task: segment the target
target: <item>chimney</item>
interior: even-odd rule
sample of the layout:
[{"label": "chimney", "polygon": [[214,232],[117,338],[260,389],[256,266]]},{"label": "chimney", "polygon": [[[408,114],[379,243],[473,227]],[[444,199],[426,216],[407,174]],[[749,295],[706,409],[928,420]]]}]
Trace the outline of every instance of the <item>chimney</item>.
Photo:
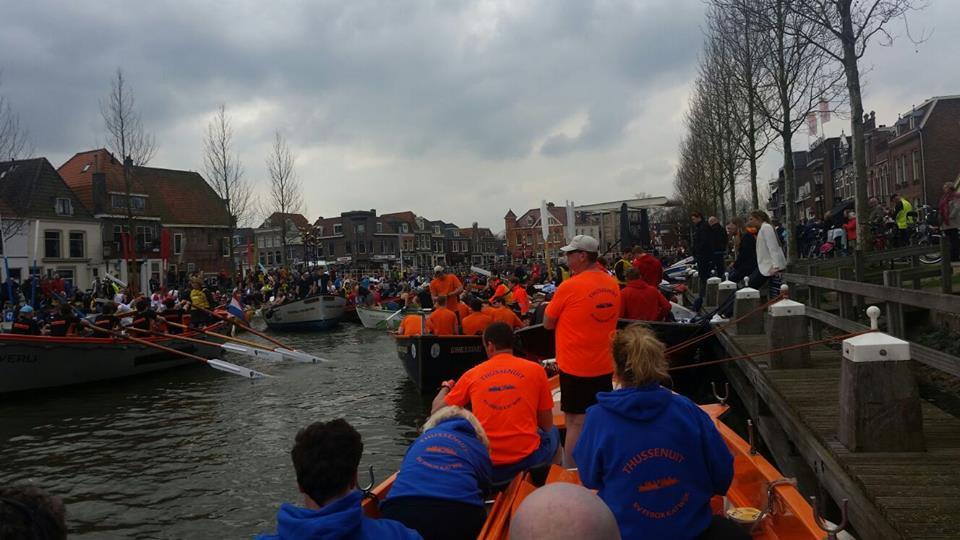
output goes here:
[{"label": "chimney", "polygon": [[105,212],[108,202],[108,198],[106,186],[106,175],[102,172],[94,172],[92,175],[92,187],[94,206],[94,213],[101,213]]},{"label": "chimney", "polygon": [[133,167],[133,162],[131,156],[127,155],[124,160],[124,166],[127,167]]}]

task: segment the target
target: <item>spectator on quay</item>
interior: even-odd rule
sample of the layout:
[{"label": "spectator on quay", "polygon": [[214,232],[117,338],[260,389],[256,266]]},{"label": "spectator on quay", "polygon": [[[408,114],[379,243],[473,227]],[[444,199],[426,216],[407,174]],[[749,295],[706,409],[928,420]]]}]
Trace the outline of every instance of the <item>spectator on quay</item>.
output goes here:
[{"label": "spectator on quay", "polygon": [[288,503],[283,504],[277,514],[277,534],[257,537],[263,540],[281,539],[330,538],[357,540],[394,539],[420,539],[419,534],[390,519],[371,519],[364,516],[361,506],[362,494],[357,488],[357,470],[364,449],[360,434],[342,418],[327,422],[316,422],[298,431],[291,454],[298,487],[303,496],[304,507],[298,507]]},{"label": "spectator on quay", "polygon": [[725,495],[733,477],[733,457],[710,417],[690,400],[659,385],[669,378],[665,346],[650,329],[640,324],[634,324],[617,333],[612,344],[616,378],[622,389],[600,394],[598,405],[590,408],[580,437],[574,452],[581,481],[586,488],[594,489],[615,514],[622,538],[672,538],[679,539],[750,538],[749,534],[730,522],[712,515],[710,501],[713,495]]},{"label": "spectator on quay", "polygon": [[748,277],[756,270],[757,266],[756,240],[753,235],[746,231],[743,219],[739,217],[733,217],[726,226],[728,234],[733,240],[735,259],[729,270],[729,279],[735,282],[739,282]]},{"label": "spectator on quay", "polygon": [[486,521],[485,498],[492,478],[492,465],[489,453],[489,441],[483,428],[475,416],[466,409],[448,406],[438,410],[425,422],[421,435],[411,444],[404,457],[396,479],[386,499],[380,506],[384,517],[395,520],[418,532],[427,540],[475,539]]},{"label": "spectator on quay", "polygon": [[848,211],[847,219],[842,226],[846,233],[845,240],[845,248],[848,253],[852,252],[856,249],[857,233],[857,217],[855,211]]},{"label": "spectator on quay", "polygon": [[553,397],[544,369],[538,364],[513,356],[514,333],[505,323],[493,323],[483,332],[482,343],[489,359],[467,371],[458,381],[445,381],[433,402],[432,411],[436,412],[445,406],[470,407],[485,431],[490,442],[490,454],[493,464],[493,481],[497,483],[507,481],[524,470],[553,462],[559,447],[559,431],[553,424]]},{"label": "spectator on quay", "polygon": [[891,210],[896,226],[896,247],[905,247],[909,245],[910,241],[910,227],[915,221],[913,213],[913,207],[909,201],[905,198],[896,193],[890,196]]},{"label": "spectator on quay", "polygon": [[61,499],[32,486],[12,486],[8,487],[0,487],[0,539],[18,540],[23,539],[48,540],[59,540],[67,538],[67,531],[64,505]]},{"label": "spectator on quay", "polygon": [[724,228],[715,216],[711,216],[708,220],[709,226],[709,231],[712,253],[712,270],[716,272],[716,277],[724,277],[725,265],[724,261],[728,248],[728,239]]},{"label": "spectator on quay", "polygon": [[943,193],[939,201],[938,208],[939,214],[941,218],[941,227],[950,244],[950,260],[954,262],[960,260],[960,234],[958,234],[958,228],[960,228],[960,197],[953,182],[945,182],[942,187]]},{"label": "spectator on quay", "polygon": [[750,216],[749,225],[758,229],[756,245],[757,259],[757,268],[749,277],[750,287],[760,290],[763,285],[773,276],[779,274],[786,266],[786,261],[777,234],[769,220],[769,216],[763,210],[757,210],[752,212]]}]

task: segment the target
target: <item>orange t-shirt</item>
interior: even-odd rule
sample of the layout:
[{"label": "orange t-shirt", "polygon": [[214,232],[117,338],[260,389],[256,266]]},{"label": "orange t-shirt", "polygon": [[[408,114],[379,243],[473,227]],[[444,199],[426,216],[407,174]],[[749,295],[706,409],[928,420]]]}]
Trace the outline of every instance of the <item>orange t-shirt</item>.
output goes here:
[{"label": "orange t-shirt", "polygon": [[490,441],[490,453],[493,464],[497,466],[515,463],[525,458],[537,449],[540,443],[537,415],[538,411],[553,409],[553,399],[544,369],[537,364],[503,352],[468,370],[456,383],[445,399],[446,404],[464,407],[469,405],[483,427]]},{"label": "orange t-shirt", "polygon": [[[431,295],[435,297],[443,295],[453,299],[447,302],[459,303],[459,298],[451,294],[458,289],[462,288],[462,282],[454,274],[444,274],[442,277],[434,278],[430,283],[429,287]],[[448,304],[448,307],[452,307],[452,304]]]},{"label": "orange t-shirt", "polygon": [[422,315],[408,315],[404,317],[397,331],[399,335],[422,335]]},{"label": "orange t-shirt", "polygon": [[523,323],[510,308],[503,306],[492,307],[489,312],[495,322],[501,322],[505,323],[515,330],[523,327]]},{"label": "orange t-shirt", "polygon": [[435,335],[456,335],[458,326],[456,314],[448,308],[441,307],[432,312],[426,320],[426,329],[428,333]]},{"label": "orange t-shirt", "polygon": [[499,284],[495,291],[492,298],[499,298],[503,303],[507,304],[511,304],[514,302],[514,298],[511,292],[505,284]]},{"label": "orange t-shirt", "polygon": [[561,371],[579,377],[596,377],[612,373],[614,369],[611,346],[611,339],[617,328],[617,323],[620,312],[620,288],[615,278],[602,271],[588,270],[577,274],[563,281],[546,307],[546,316],[557,321],[555,335],[557,365]]},{"label": "orange t-shirt", "polygon": [[462,322],[467,316],[471,314],[471,310],[468,306],[461,302],[457,302],[455,306],[451,309],[455,309],[457,314],[459,315],[459,319],[462,326]]},{"label": "orange t-shirt", "polygon": [[514,288],[512,292],[513,296],[517,303],[522,315],[526,315],[528,313],[530,306],[529,295],[523,287],[518,285]]},{"label": "orange t-shirt", "polygon": [[462,325],[463,335],[482,335],[483,331],[495,321],[492,316],[483,312],[475,312],[462,319]]}]

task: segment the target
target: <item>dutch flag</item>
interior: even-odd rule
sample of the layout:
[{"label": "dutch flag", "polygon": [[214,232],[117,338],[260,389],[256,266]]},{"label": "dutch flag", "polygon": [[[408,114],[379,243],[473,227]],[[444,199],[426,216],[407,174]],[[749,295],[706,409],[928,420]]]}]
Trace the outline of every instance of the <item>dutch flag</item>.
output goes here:
[{"label": "dutch flag", "polygon": [[230,315],[242,320],[244,319],[244,307],[239,298],[240,298],[238,293],[235,293],[233,296],[231,301],[227,307],[227,310]]}]

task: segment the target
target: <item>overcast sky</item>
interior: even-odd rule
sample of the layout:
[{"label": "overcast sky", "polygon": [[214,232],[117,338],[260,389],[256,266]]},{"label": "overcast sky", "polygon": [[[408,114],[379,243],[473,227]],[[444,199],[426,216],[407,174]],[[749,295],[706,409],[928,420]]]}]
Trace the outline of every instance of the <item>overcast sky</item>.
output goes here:
[{"label": "overcast sky", "polygon": [[[123,68],[136,95],[146,129],[156,135],[159,148],[151,166],[202,170],[202,135],[217,106],[224,103],[235,124],[237,146],[249,180],[260,194],[266,192],[265,163],[275,129],[282,131],[297,155],[296,169],[303,182],[309,219],[353,209],[406,210],[468,226],[474,221],[499,231],[508,207],[519,213],[544,199],[590,203],[629,198],[639,192],[669,196],[684,112],[701,47],[704,7],[700,0],[569,1],[343,0],[336,2],[188,1],[172,2],[0,0],[0,88],[28,128],[36,153],[59,166],[75,152],[105,145],[99,106],[118,67]],[[960,94],[960,71],[955,63],[960,46],[960,1],[931,0],[928,9],[909,18],[911,33],[931,35],[918,47],[905,38],[902,22],[892,27],[901,38],[890,48],[874,46],[866,59],[866,105],[883,124],[932,95]],[[775,174],[778,157],[770,156],[762,171],[765,177]],[[829,135],[848,127],[836,116],[826,127]],[[807,147],[806,133],[799,136],[800,149]]]}]

